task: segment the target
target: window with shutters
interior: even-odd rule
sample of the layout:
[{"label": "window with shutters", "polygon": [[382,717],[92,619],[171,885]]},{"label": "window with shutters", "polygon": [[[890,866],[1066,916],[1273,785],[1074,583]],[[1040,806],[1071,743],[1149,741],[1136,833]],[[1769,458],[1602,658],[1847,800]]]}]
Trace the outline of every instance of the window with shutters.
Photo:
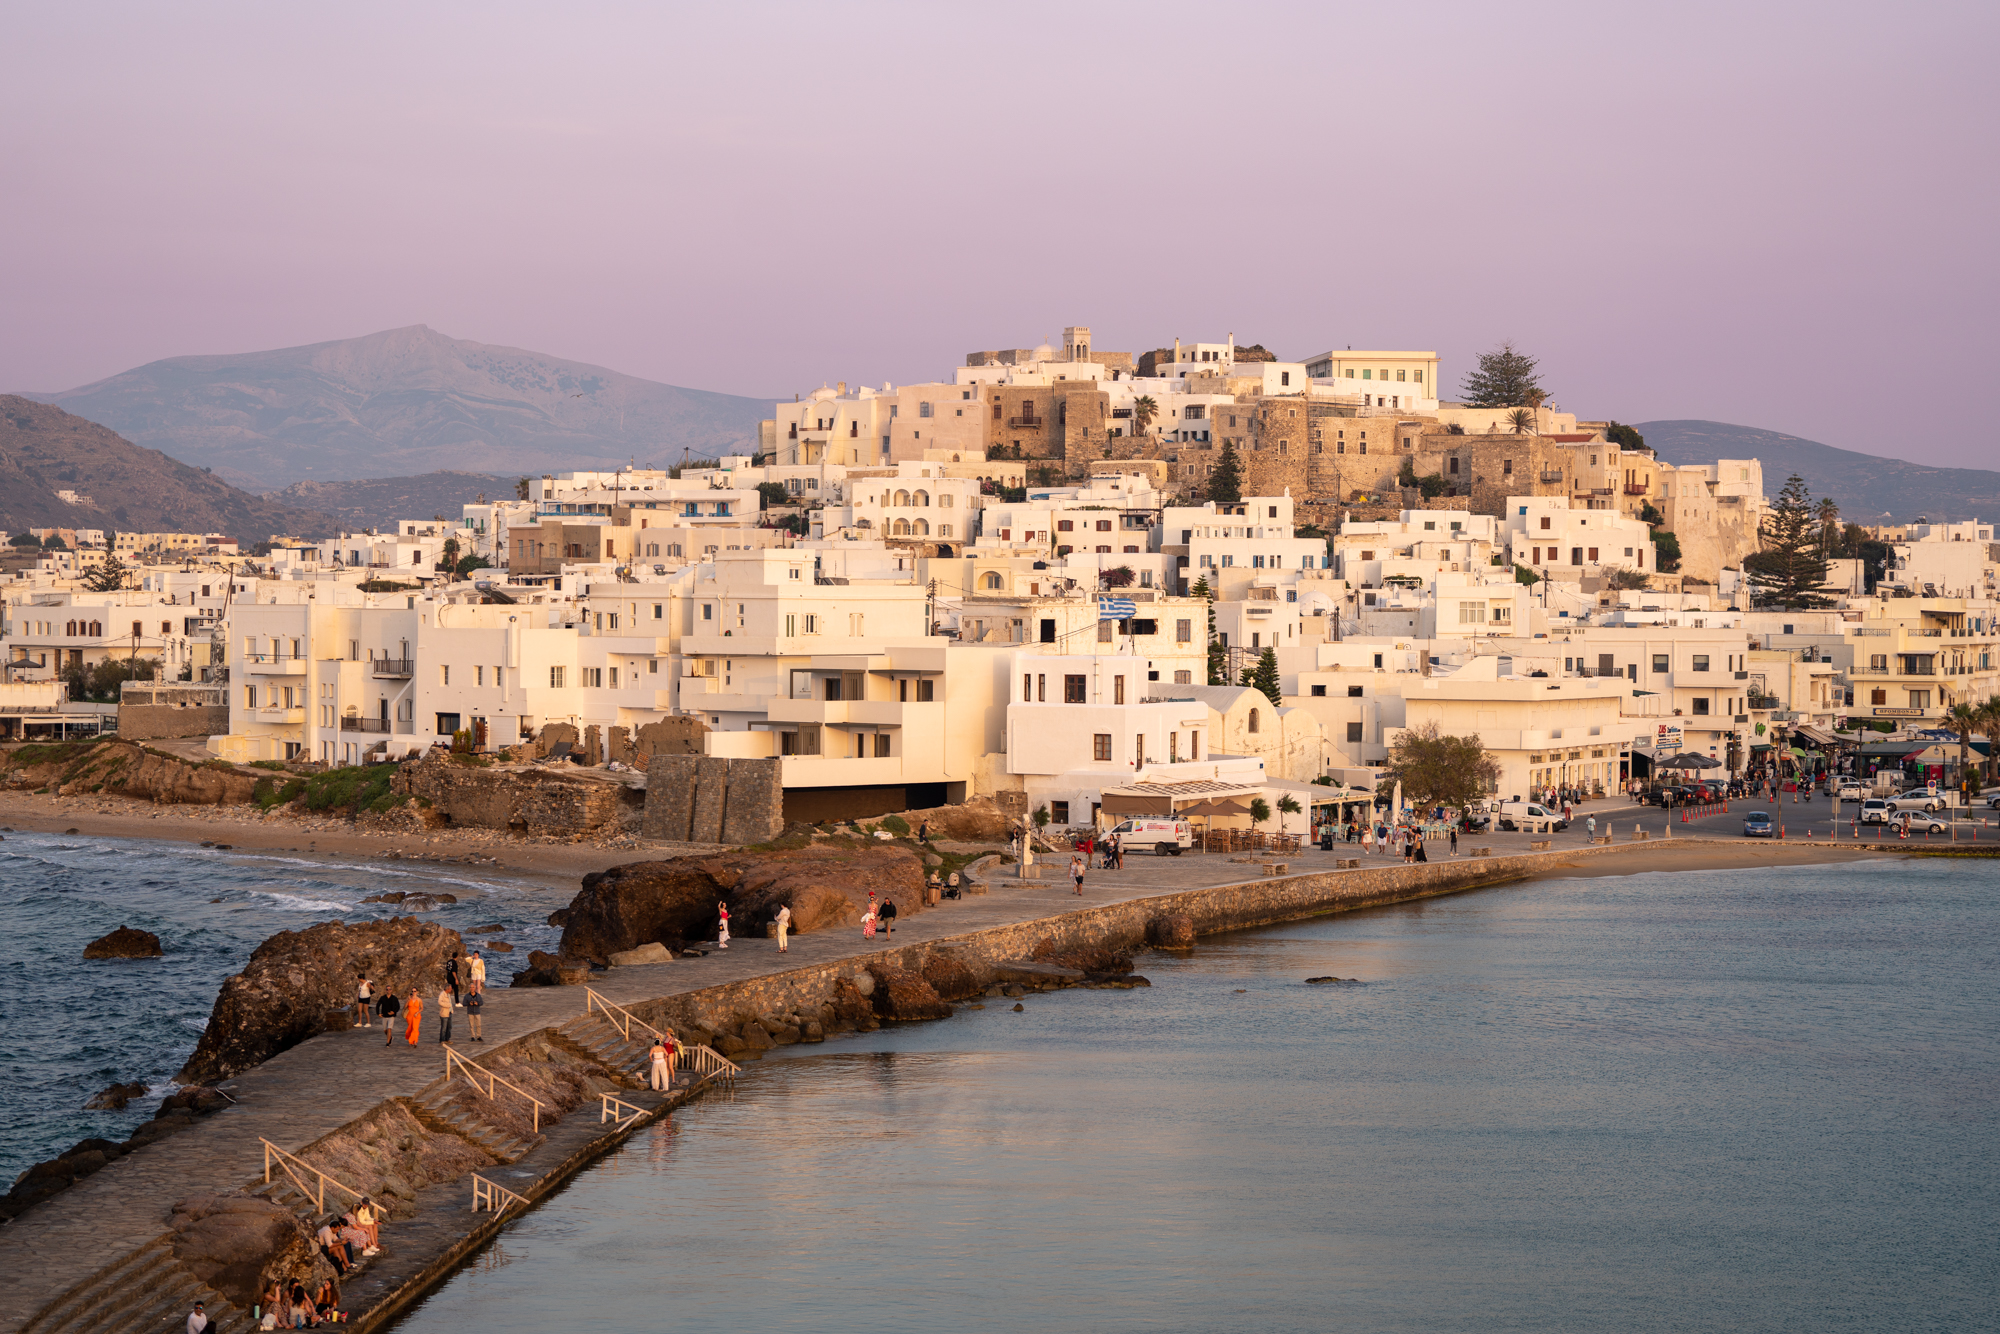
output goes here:
[{"label": "window with shutters", "polygon": [[1106,763],[1112,759],[1112,734],[1100,734],[1093,735],[1093,760]]}]

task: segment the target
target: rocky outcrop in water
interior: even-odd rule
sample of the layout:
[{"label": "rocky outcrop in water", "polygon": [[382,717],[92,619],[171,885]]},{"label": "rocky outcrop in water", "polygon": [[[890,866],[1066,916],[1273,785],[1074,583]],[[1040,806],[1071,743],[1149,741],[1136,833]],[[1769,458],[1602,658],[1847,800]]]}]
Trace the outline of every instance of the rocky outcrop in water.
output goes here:
[{"label": "rocky outcrop in water", "polygon": [[140,1082],[114,1083],[84,1103],[85,1110],[121,1110],[126,1107],[131,1099],[144,1096],[148,1086]]},{"label": "rocky outcrop in water", "polygon": [[875,985],[871,999],[876,1013],[887,1020],[908,1021],[949,1018],[953,1008],[921,974],[900,969],[883,962],[869,962],[865,969],[874,979]]},{"label": "rocky outcrop in water", "polygon": [[321,1032],[351,1022],[356,973],[366,973],[378,996],[389,988],[404,996],[414,987],[431,995],[443,984],[445,961],[464,950],[458,932],[413,918],[401,917],[383,921],[320,924],[301,931],[280,932],[257,947],[244,971],[225,980],[201,1040],[179,1076],[182,1081],[211,1082],[242,1071]]},{"label": "rocky outcrop in water", "polygon": [[747,936],[761,931],[783,905],[792,908],[792,931],[803,933],[858,923],[872,889],[880,898],[893,898],[905,918],[922,910],[923,865],[916,855],[901,847],[842,848],[823,845],[787,850],[630,863],[584,877],[582,890],[562,913],[562,956],[606,963],[610,956],[654,941],[675,950],[688,941],[715,938],[718,902],[728,903],[734,935]]},{"label": "rocky outcrop in water", "polygon": [[162,957],[164,953],[159,939],[155,934],[122,926],[87,944],[81,956],[86,960],[122,958],[143,958]]}]

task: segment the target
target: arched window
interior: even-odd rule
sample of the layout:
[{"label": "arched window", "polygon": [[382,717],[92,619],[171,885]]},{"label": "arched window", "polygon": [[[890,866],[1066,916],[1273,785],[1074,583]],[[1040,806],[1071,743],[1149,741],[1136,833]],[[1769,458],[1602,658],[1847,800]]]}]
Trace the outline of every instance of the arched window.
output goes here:
[{"label": "arched window", "polygon": [[904,507],[909,506],[911,502],[909,492],[899,489],[894,494],[893,504],[898,507]]},{"label": "arched window", "polygon": [[103,633],[101,622],[94,621],[89,623],[88,632],[91,637],[102,637]]},{"label": "arched window", "polygon": [[1247,727],[1249,733],[1260,733],[1260,711],[1254,708],[1249,711]]},{"label": "arched window", "polygon": [[891,531],[893,536],[908,536],[910,532],[910,525],[908,520],[899,518],[895,520]]},{"label": "arched window", "polygon": [[912,522],[912,530],[915,535],[922,536],[927,536],[929,533],[929,525],[927,521],[921,518],[918,518]]},{"label": "arched window", "polygon": [[999,572],[989,572],[981,578],[981,586],[987,590],[998,591],[1004,587],[1004,578]]},{"label": "arched window", "polygon": [[912,502],[915,506],[922,507],[928,507],[930,503],[930,499],[926,491],[919,490],[912,494]]}]

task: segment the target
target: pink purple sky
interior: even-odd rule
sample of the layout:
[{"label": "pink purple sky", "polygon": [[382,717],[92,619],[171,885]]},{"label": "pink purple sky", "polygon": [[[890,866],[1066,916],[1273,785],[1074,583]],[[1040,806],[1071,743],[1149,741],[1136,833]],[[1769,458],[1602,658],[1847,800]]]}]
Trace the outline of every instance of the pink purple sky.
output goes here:
[{"label": "pink purple sky", "polygon": [[456,337],[521,346],[686,386],[768,397],[832,382],[944,378],[967,350],[1058,341],[1063,324],[1090,324],[1101,349],[1238,336],[1295,359],[1336,346],[1438,349],[1450,391],[1478,352],[1508,337],[1540,356],[1557,405],[1596,418],[1708,417],[1929,462],[1994,467],[1996,16],[1987,4],[891,5],[12,5],[1,103],[0,388],[62,390],[159,357],[296,345],[422,322]]}]

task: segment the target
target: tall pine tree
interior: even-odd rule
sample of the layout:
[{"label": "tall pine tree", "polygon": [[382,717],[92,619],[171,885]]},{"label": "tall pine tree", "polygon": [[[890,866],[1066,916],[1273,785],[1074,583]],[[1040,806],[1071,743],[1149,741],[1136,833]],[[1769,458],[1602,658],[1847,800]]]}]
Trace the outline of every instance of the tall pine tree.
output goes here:
[{"label": "tall pine tree", "polygon": [[1255,667],[1243,667],[1239,684],[1245,687],[1256,689],[1265,695],[1275,707],[1282,704],[1278,668],[1274,648],[1265,647]]},{"label": "tall pine tree", "polygon": [[1214,594],[1203,574],[1190,589],[1191,595],[1205,600],[1207,613],[1206,640],[1207,652],[1206,675],[1208,685],[1227,685],[1227,650],[1222,645],[1216,630],[1216,619],[1214,607]]},{"label": "tall pine tree", "polygon": [[1772,505],[1759,534],[1763,549],[1746,557],[1745,564],[1756,605],[1803,609],[1825,608],[1834,605],[1827,587],[1827,560],[1821,542],[1821,520],[1806,483],[1795,473],[1790,478]]},{"label": "tall pine tree", "polygon": [[1536,376],[1537,359],[1520,351],[1509,341],[1504,341],[1498,350],[1479,355],[1478,369],[1465,377],[1462,387],[1466,405],[1483,408],[1536,407],[1547,397]]},{"label": "tall pine tree", "polygon": [[1236,502],[1241,500],[1241,465],[1232,443],[1226,440],[1216,462],[1211,471],[1207,484],[1207,498],[1212,501]]}]

